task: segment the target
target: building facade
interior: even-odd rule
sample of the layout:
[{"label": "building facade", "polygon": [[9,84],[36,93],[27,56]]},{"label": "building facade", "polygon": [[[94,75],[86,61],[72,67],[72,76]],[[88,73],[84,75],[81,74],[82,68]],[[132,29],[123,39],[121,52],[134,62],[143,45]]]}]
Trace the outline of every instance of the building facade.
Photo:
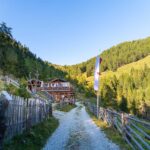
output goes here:
[{"label": "building facade", "polygon": [[62,79],[57,78],[57,79],[48,80],[47,82],[39,81],[40,80],[35,81],[35,80],[28,82],[28,86],[30,90],[34,92],[37,91],[45,91],[49,93],[53,98],[55,102],[65,101],[66,102],[71,103],[75,103],[75,92],[73,86],[70,84],[71,83]]}]

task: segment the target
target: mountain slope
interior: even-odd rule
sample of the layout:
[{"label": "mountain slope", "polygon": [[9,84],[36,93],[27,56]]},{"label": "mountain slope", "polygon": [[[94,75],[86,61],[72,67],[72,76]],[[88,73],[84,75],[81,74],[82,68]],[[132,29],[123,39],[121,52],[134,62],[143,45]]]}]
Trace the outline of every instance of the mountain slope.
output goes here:
[{"label": "mountain slope", "polygon": [[[101,78],[100,94],[101,96],[101,104],[105,107],[113,107],[113,108],[139,115],[143,115],[143,111],[146,115],[148,109],[150,110],[150,58],[150,38],[146,38],[146,39],[123,43],[113,47],[103,52],[101,56],[103,59],[101,67],[101,72],[103,71]],[[45,62],[41,59],[36,57],[26,46],[24,46],[19,42],[14,39],[9,30],[10,28],[3,30],[3,29],[7,28],[4,23],[3,28],[0,27],[0,74],[11,74],[18,78],[22,78],[26,79],[29,75],[31,71],[33,78],[37,70],[40,74],[39,78],[43,80],[47,80],[49,78],[66,78],[73,83],[76,87],[78,93],[85,94],[88,98],[92,96],[93,98],[95,95],[93,88],[93,74],[95,63],[95,57],[85,62],[78,64],[70,66],[61,66],[52,64]]]},{"label": "mountain slope", "polygon": [[[145,66],[149,68],[150,68],[150,55],[149,55],[144,58],[135,62],[127,64],[121,67],[120,67],[115,71],[108,71],[102,72],[100,77],[102,78],[100,79],[108,77],[113,77],[115,75],[117,77],[118,77],[125,73],[128,74],[130,74],[132,69],[137,70],[141,70],[143,69],[144,71]],[[94,80],[94,76],[89,76],[91,77],[87,77],[86,80],[87,82],[91,82],[93,86]]]},{"label": "mountain slope", "polygon": [[[150,55],[149,55],[144,58],[138,61],[124,65],[124,66],[120,67],[115,71],[106,71],[101,73],[100,84],[100,86],[101,106],[114,108],[115,109],[123,111],[137,115],[146,117],[149,112],[150,108]],[[81,84],[84,84],[85,87],[89,89],[88,95],[88,99],[89,99],[90,93],[93,92],[94,94],[93,86],[94,78],[93,76],[87,77],[86,74],[82,74],[82,76],[78,76],[76,77]],[[96,104],[96,97],[94,101]]]},{"label": "mountain slope", "polygon": [[[109,70],[114,71],[118,68],[126,64],[137,61],[149,55],[150,53],[150,37],[140,40],[137,40],[129,42],[125,42],[112,47],[111,48],[106,50],[103,52],[102,52],[101,56],[103,60],[101,66],[101,72],[107,71]],[[74,76],[84,73],[88,74],[86,75],[88,76],[92,76],[94,71],[95,57],[87,61],[82,63],[70,66],[65,66],[66,71],[68,72]]]},{"label": "mountain slope", "polygon": [[65,77],[66,73],[61,70],[56,69],[53,65],[49,65],[49,63],[47,62],[45,62],[30,51],[28,47],[24,46],[19,42],[14,39],[9,29],[5,24],[1,24],[0,29],[0,73],[3,74],[11,74],[18,78],[28,78],[30,73],[34,79],[35,78],[35,74],[37,71],[38,70],[40,76],[39,77],[40,79],[45,80],[48,78],[52,78],[56,77],[63,78]]}]

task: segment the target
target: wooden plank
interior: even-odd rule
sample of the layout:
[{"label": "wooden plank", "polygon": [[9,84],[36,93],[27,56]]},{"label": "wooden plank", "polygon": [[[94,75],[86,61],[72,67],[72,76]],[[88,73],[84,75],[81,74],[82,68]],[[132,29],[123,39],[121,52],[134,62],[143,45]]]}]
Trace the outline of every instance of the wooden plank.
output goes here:
[{"label": "wooden plank", "polygon": [[147,126],[150,127],[150,123],[143,121],[142,121],[138,119],[136,119],[132,117],[126,117],[129,119],[142,124]]},{"label": "wooden plank", "polygon": [[150,149],[150,145],[149,145],[144,141],[142,137],[137,134],[131,127],[127,125],[126,128],[129,129],[131,133],[133,133],[136,137],[137,138],[142,142],[145,146],[146,147],[149,149]]},{"label": "wooden plank", "polygon": [[127,137],[124,138],[125,140],[128,144],[133,150],[137,150],[135,148],[130,142],[127,138]]},{"label": "wooden plank", "polygon": [[[139,150],[144,150],[144,149],[138,141],[126,130],[125,131],[125,132],[131,139],[136,145],[137,146]],[[132,144],[132,143],[131,142],[131,144]]]},{"label": "wooden plank", "polygon": [[[135,127],[138,131],[142,133],[145,138],[150,139],[150,136],[139,127],[135,124],[132,122],[136,122],[149,129],[150,127],[150,123],[131,117],[127,114],[126,114],[123,116],[125,121],[125,126],[124,130],[122,125],[121,118],[121,114],[112,110],[108,109],[103,109],[105,108],[100,107],[99,112],[99,118],[107,122],[110,126],[110,124],[114,124],[119,132],[122,133],[123,129],[125,133],[126,134],[131,138],[132,142],[129,141],[127,137],[125,137],[128,144],[133,148],[135,146],[131,143],[134,142],[138,148],[138,149],[142,150],[144,149],[143,147],[144,145],[147,149],[150,149],[150,145],[142,138],[143,137],[139,135],[128,125],[131,125]],[[92,106],[88,101],[87,104],[86,104],[92,113],[95,114],[95,107],[92,103]],[[136,138],[142,142],[141,144],[136,139]],[[134,135],[135,137],[132,136]],[[142,143],[143,145],[142,147]]]},{"label": "wooden plank", "polygon": [[[36,123],[38,123],[43,120],[43,119],[48,117],[48,114],[50,105],[45,101],[39,98],[39,100],[32,99],[26,100],[20,97],[12,96],[14,100],[10,101],[8,108],[9,107],[6,114],[7,124],[7,129],[6,134],[7,132],[7,137],[5,138],[12,138],[14,135],[22,133],[22,131],[30,127]],[[94,110],[95,112],[95,106],[93,106]],[[66,105],[64,102],[63,105]]]},{"label": "wooden plank", "polygon": [[149,135],[136,125],[135,124],[131,122],[130,124],[134,127],[140,132],[148,139],[150,140],[150,135]]}]

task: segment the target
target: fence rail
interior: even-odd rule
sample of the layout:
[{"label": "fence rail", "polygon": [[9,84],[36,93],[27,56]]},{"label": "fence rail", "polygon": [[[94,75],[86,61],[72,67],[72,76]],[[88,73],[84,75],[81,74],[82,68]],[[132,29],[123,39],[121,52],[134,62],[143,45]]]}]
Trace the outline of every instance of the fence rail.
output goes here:
[{"label": "fence rail", "polygon": [[[114,127],[123,137],[127,143],[131,146],[132,149],[139,150],[150,150],[150,123],[142,120],[137,119],[136,117],[132,117],[128,114],[123,113],[119,113],[113,110],[101,108],[100,106],[99,110],[99,114],[98,118],[104,121],[110,126]],[[97,109],[96,105],[92,104],[89,102],[85,103],[85,104],[94,115],[97,116]]]},{"label": "fence rail", "polygon": [[10,78],[12,77],[6,76],[1,76],[0,79],[4,80],[7,84],[12,84],[18,88],[19,88],[20,85],[18,81],[14,79]]},{"label": "fence rail", "polygon": [[[23,99],[23,98],[11,95],[9,96],[13,99],[9,100],[8,101],[4,95],[1,95],[0,100],[0,113],[1,111],[0,118],[1,118],[0,122],[0,126],[3,127],[3,128],[5,132],[0,131],[0,141],[5,141],[9,140],[16,135],[20,134],[25,130],[29,129],[30,128],[34,125],[38,123],[39,123],[45,119],[47,119],[52,112],[51,102],[50,104],[49,102],[38,98]],[[5,109],[3,109],[4,107],[2,106],[6,106]],[[1,131],[2,129],[2,128],[0,129]],[[3,136],[3,140],[2,138]]]}]

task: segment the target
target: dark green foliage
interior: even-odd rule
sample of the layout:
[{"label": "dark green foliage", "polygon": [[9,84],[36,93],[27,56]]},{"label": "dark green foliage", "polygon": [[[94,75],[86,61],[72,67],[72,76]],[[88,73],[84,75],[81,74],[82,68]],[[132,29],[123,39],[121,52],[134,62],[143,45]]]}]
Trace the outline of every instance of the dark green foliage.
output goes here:
[{"label": "dark green foliage", "polygon": [[25,46],[24,46],[19,42],[12,38],[11,32],[11,28],[7,27],[5,23],[2,23],[0,27],[0,68],[3,72],[3,74],[12,74],[16,77],[18,78],[22,78],[22,77],[26,78],[28,77],[30,72],[32,73],[32,77],[34,77],[35,72],[38,70],[40,75],[40,79],[45,80],[48,78],[52,78],[56,77],[63,78],[65,77],[66,73],[60,70],[56,69],[53,65],[49,65],[49,63],[45,62],[41,59],[36,57],[36,55],[29,51],[31,50]]},{"label": "dark green foliage", "polygon": [[27,91],[25,86],[20,86],[20,87],[17,92],[18,92],[17,95],[21,97],[28,98],[30,98],[31,97],[29,93]]},{"label": "dark green foliage", "polygon": [[29,94],[26,88],[26,86],[22,85],[21,84],[20,88],[16,88],[14,85],[10,84],[11,85],[7,85],[6,88],[7,91],[12,94],[18,96],[25,98],[30,98],[31,97],[30,92]]},{"label": "dark green foliage", "polygon": [[129,112],[135,115],[142,115],[143,111],[148,113],[150,112],[148,110],[150,106],[150,93],[149,95],[150,89],[150,68],[146,67],[144,69],[140,69],[138,70],[132,69],[130,74],[125,73],[118,77],[119,78],[113,77],[108,77],[106,81],[106,79],[101,81],[101,91],[102,105],[106,107],[111,107],[125,112]]},{"label": "dark green foliage", "polygon": [[11,32],[12,28],[8,27],[7,26],[5,22],[2,22],[0,25],[0,32],[3,33],[12,38],[12,36]]},{"label": "dark green foliage", "polygon": [[95,97],[95,93],[94,93],[93,89],[88,89],[86,88],[84,92],[86,98],[87,96],[88,98],[91,97]]},{"label": "dark green foliage", "polygon": [[124,112],[128,112],[127,104],[127,100],[123,95],[119,103],[119,106],[120,110]]},{"label": "dark green foliage", "polygon": [[137,114],[138,110],[137,111],[136,101],[134,99],[131,103],[131,105],[130,110],[132,114]]},{"label": "dark green foliage", "polygon": [[147,39],[140,40],[129,42],[125,42],[116,46],[113,47],[103,52],[101,56],[103,58],[103,62],[101,67],[102,71],[109,70],[115,70],[119,67],[129,63],[134,62],[143,58],[149,54],[150,54],[150,38],[145,38]]}]

